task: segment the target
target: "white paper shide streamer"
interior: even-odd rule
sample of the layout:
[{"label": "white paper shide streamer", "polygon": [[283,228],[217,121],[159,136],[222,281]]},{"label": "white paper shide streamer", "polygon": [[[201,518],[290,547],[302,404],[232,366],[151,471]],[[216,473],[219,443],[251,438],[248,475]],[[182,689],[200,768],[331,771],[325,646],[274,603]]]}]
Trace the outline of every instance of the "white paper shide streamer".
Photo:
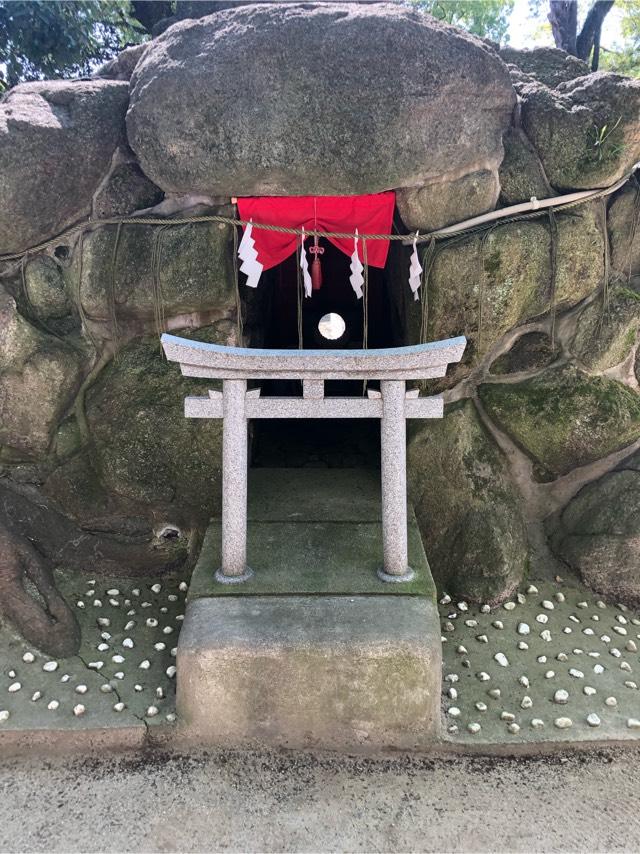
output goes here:
[{"label": "white paper shide streamer", "polygon": [[304,241],[305,241],[306,237],[303,227],[302,232],[302,237],[300,257],[300,266],[302,273],[305,297],[312,298],[312,280],[310,276]]},{"label": "white paper shide streamer", "polygon": [[423,269],[420,263],[418,254],[417,245],[418,232],[417,231],[413,241],[413,250],[410,263],[409,274],[409,285],[414,295],[414,299],[415,301],[419,300],[419,294],[418,292],[421,285]]},{"label": "white paper shide streamer", "polygon": [[238,256],[243,262],[239,270],[247,276],[246,286],[256,289],[264,266],[258,260],[258,255],[252,235],[253,224],[251,220],[246,227],[238,249]]},{"label": "white paper shide streamer", "polygon": [[349,281],[358,299],[363,297],[364,276],[363,275],[364,269],[363,265],[358,256],[358,231],[356,227],[354,242],[354,251],[351,257],[351,262],[350,267],[351,273]]}]

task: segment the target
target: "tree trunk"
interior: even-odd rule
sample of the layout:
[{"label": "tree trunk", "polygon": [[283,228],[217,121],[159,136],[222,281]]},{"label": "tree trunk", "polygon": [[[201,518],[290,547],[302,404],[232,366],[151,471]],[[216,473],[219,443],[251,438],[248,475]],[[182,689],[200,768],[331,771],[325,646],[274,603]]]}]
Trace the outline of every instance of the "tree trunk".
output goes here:
[{"label": "tree trunk", "polygon": [[550,0],[550,4],[548,19],[551,25],[554,39],[556,47],[560,48],[573,55],[576,55],[577,27],[577,4],[576,0]]},{"label": "tree trunk", "polygon": [[587,62],[593,49],[594,54],[592,64],[592,70],[594,71],[598,69],[600,40],[602,26],[605,18],[613,6],[614,0],[596,0],[589,12],[576,42],[576,55]]},{"label": "tree trunk", "polygon": [[51,565],[36,550],[27,539],[14,535],[0,521],[0,616],[8,620],[28,642],[49,655],[56,657],[67,657],[77,653],[80,645],[80,630],[73,613],[55,586]]}]

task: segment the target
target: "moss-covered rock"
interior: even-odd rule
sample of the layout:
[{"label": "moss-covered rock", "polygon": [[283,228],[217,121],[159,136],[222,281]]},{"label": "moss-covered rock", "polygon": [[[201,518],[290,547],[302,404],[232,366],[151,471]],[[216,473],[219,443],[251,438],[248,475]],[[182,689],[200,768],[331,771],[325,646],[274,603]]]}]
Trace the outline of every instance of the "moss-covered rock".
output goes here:
[{"label": "moss-covered rock", "polygon": [[630,183],[620,190],[615,196],[609,207],[608,216],[608,229],[611,252],[611,264],[612,270],[626,280],[633,276],[640,274],[640,186],[634,183]]},{"label": "moss-covered rock", "polygon": [[162,307],[167,317],[192,312],[216,311],[219,317],[229,316],[235,309],[235,293],[231,229],[214,223],[201,223],[168,227],[160,232],[156,226],[123,225],[115,254],[117,227],[103,227],[86,236],[84,243],[80,297],[84,312],[92,319],[109,322],[114,308],[117,319],[137,321],[153,319],[161,303],[154,291],[154,250],[159,252],[158,265]]},{"label": "moss-covered rock", "polygon": [[[452,382],[466,375],[506,332],[519,324],[548,312],[554,300],[557,311],[574,306],[597,288],[602,281],[604,250],[600,208],[590,203],[580,207],[574,214],[557,217],[557,258],[555,290],[552,286],[549,226],[545,220],[514,223],[496,227],[484,235],[438,247],[428,285],[428,340],[437,340],[463,334],[469,340],[463,364],[451,370],[447,378]],[[416,342],[419,336],[422,304],[404,299],[399,310],[405,311],[406,340]]]},{"label": "moss-covered rock", "polygon": [[536,151],[521,130],[517,128],[511,128],[503,138],[505,152],[503,160],[499,170],[500,190],[500,200],[503,205],[511,205],[527,201],[534,197],[541,199],[553,195]]},{"label": "moss-covered rock", "polygon": [[443,183],[437,181],[418,188],[397,189],[396,198],[399,213],[406,227],[411,230],[432,231],[494,209],[498,200],[500,186],[497,169],[481,169]]},{"label": "moss-covered rock", "polygon": [[566,190],[605,187],[615,182],[631,169],[640,156],[640,81],[611,73],[596,73],[563,83],[552,89],[536,82],[520,87],[522,124],[526,134],[537,150],[550,183],[558,189]]},{"label": "moss-covered rock", "polygon": [[523,579],[528,559],[526,532],[515,488],[510,480],[507,462],[481,424],[471,400],[447,407],[444,420],[423,425],[412,423],[408,448],[408,472],[410,489],[432,572],[440,590],[479,602],[496,602],[508,596]]},{"label": "moss-covered rock", "polygon": [[479,386],[480,397],[490,417],[536,462],[536,475],[541,481],[565,474],[575,467],[587,464],[629,444],[640,436],[640,395],[618,382],[602,377],[592,377],[570,364],[547,372],[530,380],[515,384],[490,383]]},{"label": "moss-covered rock", "polygon": [[588,370],[596,372],[602,372],[624,361],[636,343],[638,331],[640,327],[640,293],[630,287],[619,285],[611,288],[607,306],[603,306],[602,296],[590,304],[580,313],[572,346],[573,353]]},{"label": "moss-covered rock", "polygon": [[[181,377],[178,366],[166,362],[156,337],[137,340],[126,346],[102,373],[87,397],[86,413],[96,456],[96,466],[106,490],[137,501],[165,504],[174,502],[195,514],[207,513],[219,501],[222,426],[219,420],[193,420],[184,418],[184,397],[189,394],[206,394],[212,383]],[[226,323],[185,335],[203,340],[224,341],[229,334]]]},{"label": "moss-covered rock", "polygon": [[53,336],[44,333],[27,321],[18,311],[12,297],[0,290],[0,435],[0,446],[5,446],[20,457],[37,458],[47,454],[56,427],[71,403],[81,381],[81,354],[73,347]]},{"label": "moss-covered rock", "polygon": [[600,479],[583,487],[564,509],[556,520],[550,543],[557,555],[579,573],[584,581],[596,591],[617,601],[626,601],[632,604],[640,604],[640,454],[636,453]]},{"label": "moss-covered rock", "polygon": [[509,351],[497,358],[491,365],[490,372],[496,375],[502,375],[541,369],[551,364],[558,356],[560,351],[557,345],[554,350],[550,337],[546,334],[541,332],[532,332],[521,336],[514,344]]},{"label": "moss-covered rock", "polygon": [[134,160],[117,164],[110,174],[108,179],[95,196],[93,214],[96,219],[100,219],[126,215],[157,204],[163,200],[164,193],[144,175],[138,164]]}]

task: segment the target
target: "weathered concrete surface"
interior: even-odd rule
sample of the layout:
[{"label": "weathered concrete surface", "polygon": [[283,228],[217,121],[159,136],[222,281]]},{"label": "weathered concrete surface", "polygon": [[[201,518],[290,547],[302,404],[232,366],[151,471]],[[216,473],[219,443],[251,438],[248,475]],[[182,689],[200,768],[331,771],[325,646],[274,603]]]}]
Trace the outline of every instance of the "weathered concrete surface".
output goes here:
[{"label": "weathered concrete surface", "polygon": [[374,761],[259,752],[113,757],[43,762],[22,757],[0,767],[0,824],[3,850],[14,852],[85,852],[336,851],[497,852],[636,851],[640,825],[637,803],[639,752],[607,750],[585,756],[570,755],[559,759],[431,759],[399,758]]},{"label": "weathered concrete surface", "polygon": [[178,648],[177,707],[184,735],[198,743],[222,746],[267,745],[276,747],[333,749],[362,752],[424,747],[438,735],[441,650],[437,610],[431,600],[415,597],[359,596],[261,597],[203,598],[189,604]]}]

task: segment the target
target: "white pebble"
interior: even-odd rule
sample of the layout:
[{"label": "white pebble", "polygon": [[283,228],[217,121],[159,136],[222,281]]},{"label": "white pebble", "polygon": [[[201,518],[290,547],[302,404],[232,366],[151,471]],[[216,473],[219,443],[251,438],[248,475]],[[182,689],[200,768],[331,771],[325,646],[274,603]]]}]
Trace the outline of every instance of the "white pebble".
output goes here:
[{"label": "white pebble", "polygon": [[540,719],[536,718],[535,718],[531,720],[531,726],[536,729],[544,727],[544,721]]},{"label": "white pebble", "polygon": [[633,681],[629,680],[628,680],[624,682],[624,686],[630,689],[637,689],[637,683]]},{"label": "white pebble", "polygon": [[539,592],[537,587],[535,585],[531,584],[527,588],[526,592],[529,594],[536,594]]},{"label": "white pebble", "polygon": [[624,661],[620,663],[620,669],[627,672],[632,672],[631,666],[630,666],[628,662]]},{"label": "white pebble", "polygon": [[152,592],[156,594],[160,593],[162,589],[162,585],[159,583],[155,583],[150,588]]},{"label": "white pebble", "polygon": [[498,688],[492,688],[487,691],[488,696],[492,697],[493,699],[497,699],[501,697],[501,690]]},{"label": "white pebble", "polygon": [[542,639],[547,642],[550,642],[552,638],[551,634],[549,630],[543,630],[540,634],[541,639]]},{"label": "white pebble", "polygon": [[63,683],[67,683],[70,679],[70,678],[69,674],[65,674],[61,677],[60,681]]},{"label": "white pebble", "polygon": [[599,716],[595,713],[591,713],[587,715],[586,721],[590,727],[597,727],[601,725],[601,720]]},{"label": "white pebble", "polygon": [[35,656],[30,652],[25,652],[23,656],[22,657],[23,662],[27,663],[31,663],[35,661]]},{"label": "white pebble", "polygon": [[134,620],[129,620],[126,624],[124,628],[124,631],[129,631],[133,628],[135,627],[136,623]]},{"label": "white pebble", "polygon": [[447,713],[449,715],[452,717],[459,717],[461,713],[459,708],[454,706],[448,708]]},{"label": "white pebble", "polygon": [[115,703],[113,707],[113,710],[117,712],[121,712],[125,709],[125,705],[123,702],[119,701],[119,702]]},{"label": "white pebble", "polygon": [[554,610],[554,605],[551,601],[547,600],[543,600],[541,604],[544,609],[547,610]]},{"label": "white pebble", "polygon": [[596,674],[602,674],[605,670],[604,666],[598,663],[599,664],[595,664],[593,668],[593,672]]},{"label": "white pebble", "polygon": [[546,679],[551,679],[555,677],[555,671],[551,670],[549,670],[544,673]]},{"label": "white pebble", "polygon": [[159,711],[157,707],[152,705],[147,708],[146,712],[146,716],[151,717],[152,717],[157,715]]},{"label": "white pebble", "polygon": [[617,700],[615,697],[611,696],[605,699],[605,704],[610,707],[614,707],[617,706]]},{"label": "white pebble", "polygon": [[119,589],[115,588],[111,588],[106,591],[107,596],[118,596],[121,594],[120,593]]},{"label": "white pebble", "polygon": [[91,661],[90,663],[89,661],[87,666],[91,669],[95,670],[99,670],[98,671],[102,669],[104,665],[104,661]]},{"label": "white pebble", "polygon": [[176,717],[175,713],[168,713],[165,717],[167,721],[171,723],[175,722],[176,718]]},{"label": "white pebble", "polygon": [[496,620],[492,622],[493,627],[501,631],[504,627],[504,623],[500,620]]},{"label": "white pebble", "polygon": [[176,672],[176,667],[172,665],[166,669],[166,674],[169,678],[173,678],[175,676]]},{"label": "white pebble", "polygon": [[537,615],[535,619],[539,623],[543,624],[547,624],[548,622],[548,615],[542,613]]},{"label": "white pebble", "polygon": [[165,626],[163,629],[163,633],[166,634],[170,634],[173,632],[173,628],[170,626]]},{"label": "white pebble", "polygon": [[506,722],[510,722],[515,721],[515,715],[512,713],[505,711],[503,711],[500,716],[501,720],[505,721]]},{"label": "white pebble", "polygon": [[627,723],[627,727],[631,729],[640,729],[640,720],[635,718],[628,718]]},{"label": "white pebble", "polygon": [[166,646],[163,642],[159,642],[154,644],[154,649],[158,651],[162,651],[166,649]]},{"label": "white pebble", "polygon": [[[182,581],[179,585],[178,588],[181,592],[185,592],[188,590],[188,586],[186,582]],[[449,603],[451,600],[449,597],[448,599]]]},{"label": "white pebble", "polygon": [[450,699],[455,700],[457,699],[458,695],[458,694],[457,690],[453,687],[449,687],[448,691],[447,689],[447,694]]},{"label": "white pebble", "polygon": [[487,706],[484,702],[480,701],[479,701],[475,703],[475,706],[477,710],[483,712],[487,710]]},{"label": "white pebble", "polygon": [[523,709],[527,709],[532,708],[533,704],[533,702],[532,698],[528,696],[524,696],[521,703],[521,708]]},{"label": "white pebble", "polygon": [[[148,618],[146,621],[146,625],[153,628],[158,626],[158,620],[155,618]],[[453,628],[449,630],[453,630],[455,628],[454,626]],[[453,624],[449,624],[451,625],[453,626]]]},{"label": "white pebble", "polygon": [[517,734],[520,730],[520,726],[517,723],[513,722],[508,725],[508,731],[513,734]]},{"label": "white pebble", "polygon": [[501,666],[505,667],[509,666],[509,662],[506,656],[501,652],[499,652],[494,655],[494,660]]},{"label": "white pebble", "polygon": [[554,694],[553,700],[557,704],[565,704],[568,702],[569,696],[568,692],[563,689],[558,689]]},{"label": "white pebble", "polygon": [[625,650],[636,653],[638,650],[637,644],[632,640],[628,640],[625,646]]},{"label": "white pebble", "polygon": [[557,728],[562,729],[568,728],[572,726],[572,720],[567,717],[559,717],[554,720],[554,724]]},{"label": "white pebble", "polygon": [[104,652],[109,650],[109,645],[105,643],[101,643],[97,645],[97,650],[101,652]]},{"label": "white pebble", "polygon": [[546,663],[547,661],[547,656],[543,655],[541,655],[537,657],[537,662],[540,663]]},{"label": "white pebble", "polygon": [[481,681],[485,682],[490,680],[490,678],[491,678],[489,674],[483,671],[482,671],[477,674],[477,678]]},{"label": "white pebble", "polygon": [[134,642],[131,638],[127,637],[125,638],[124,638],[122,642],[122,646],[126,648],[133,648],[134,646]]},{"label": "white pebble", "polygon": [[488,639],[487,635],[483,634],[476,636],[476,640],[479,642],[484,643],[488,643]]},{"label": "white pebble", "polygon": [[592,696],[596,694],[597,693],[596,689],[590,686],[584,686],[583,691],[584,694],[588,696]]},{"label": "white pebble", "polygon": [[479,723],[475,722],[473,723],[469,723],[467,727],[467,730],[472,734],[476,734],[480,732],[481,730],[481,726]]},{"label": "white pebble", "polygon": [[88,691],[88,687],[84,684],[80,684],[76,686],[75,691],[75,692],[80,694],[84,694]]},{"label": "white pebble", "polygon": [[522,622],[518,624],[517,630],[518,634],[525,636],[530,634],[530,627],[526,622]]},{"label": "white pebble", "polygon": [[530,684],[530,682],[527,676],[525,675],[524,675],[519,678],[519,684],[526,688],[528,688]]},{"label": "white pebble", "polygon": [[31,701],[34,702],[38,701],[42,696],[42,692],[38,690],[39,691],[35,691],[31,698]]},{"label": "white pebble", "polygon": [[583,672],[579,670],[574,668],[570,668],[569,671],[569,675],[573,677],[574,678],[580,679],[584,678],[584,674]]},{"label": "white pebble", "polygon": [[58,663],[55,661],[48,661],[42,666],[43,671],[48,672],[53,672],[57,670],[58,668]]},{"label": "white pebble", "polygon": [[100,686],[100,691],[103,693],[109,693],[113,691],[112,687],[109,683],[105,683]]},{"label": "white pebble", "polygon": [[151,665],[149,660],[145,659],[145,660],[141,661],[139,665],[139,668],[144,670],[148,670],[149,669]]},{"label": "white pebble", "polygon": [[503,604],[503,608],[508,611],[511,611],[515,609],[516,605],[516,603],[509,601],[510,602],[506,602]]},{"label": "white pebble", "polygon": [[59,701],[55,700],[51,700],[53,701],[50,701],[47,707],[48,710],[55,710],[59,708]]},{"label": "white pebble", "polygon": [[124,672],[120,671],[114,673],[114,677],[119,680],[123,680],[125,676]]},{"label": "white pebble", "polygon": [[519,641],[517,645],[517,648],[521,650],[528,650],[529,648],[528,644],[527,643],[523,641]]},{"label": "white pebble", "polygon": [[20,690],[21,690],[22,686],[20,682],[13,682],[8,688],[8,692],[11,693],[15,693]]},{"label": "white pebble", "polygon": [[73,712],[75,716],[80,716],[84,714],[86,710],[85,706],[81,704],[77,704],[73,709]]},{"label": "white pebble", "polygon": [[102,607],[102,600],[101,600],[97,598],[93,600],[93,607],[100,608]]},{"label": "white pebble", "polygon": [[562,603],[566,601],[564,594],[562,592],[558,592],[554,594],[556,599],[559,603]]},{"label": "white pebble", "polygon": [[110,619],[105,617],[99,617],[97,620],[98,625],[105,628],[110,627],[111,623],[110,624]]},{"label": "white pebble", "polygon": [[122,655],[118,654],[116,654],[112,656],[112,661],[117,664],[119,664],[124,663],[125,659]]},{"label": "white pebble", "polygon": [[4,723],[8,720],[10,716],[10,712],[7,710],[0,710],[0,723]]}]

